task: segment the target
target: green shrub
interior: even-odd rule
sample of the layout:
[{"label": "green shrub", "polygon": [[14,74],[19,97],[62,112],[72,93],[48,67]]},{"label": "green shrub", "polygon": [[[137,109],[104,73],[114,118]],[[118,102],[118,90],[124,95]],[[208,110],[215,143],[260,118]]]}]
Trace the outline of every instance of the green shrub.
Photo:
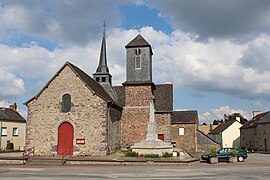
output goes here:
[{"label": "green shrub", "polygon": [[162,157],[172,157],[172,153],[164,152],[166,153],[163,153]]},{"label": "green shrub", "polygon": [[233,157],[237,156],[237,152],[234,148],[233,150],[229,150],[228,153]]},{"label": "green shrub", "polygon": [[125,154],[126,157],[138,157],[138,153],[136,152],[132,152],[132,151],[130,148]]},{"label": "green shrub", "polygon": [[217,156],[217,151],[215,147],[211,147],[210,152],[210,153],[213,157]]},{"label": "green shrub", "polygon": [[159,158],[159,155],[157,154],[145,154],[144,157],[147,158]]},{"label": "green shrub", "polygon": [[6,149],[9,150],[14,150],[14,145],[11,141],[10,143],[7,143]]}]

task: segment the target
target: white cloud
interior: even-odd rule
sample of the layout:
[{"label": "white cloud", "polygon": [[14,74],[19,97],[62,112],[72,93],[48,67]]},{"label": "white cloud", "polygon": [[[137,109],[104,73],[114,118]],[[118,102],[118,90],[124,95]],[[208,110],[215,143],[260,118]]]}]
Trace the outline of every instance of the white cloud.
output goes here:
[{"label": "white cloud", "polygon": [[228,114],[227,115],[235,113],[239,113],[244,117],[248,119],[252,118],[250,117],[252,116],[245,111],[240,109],[234,109],[228,106],[224,106],[216,109],[211,109],[210,111],[206,112],[201,115],[200,114],[199,120],[200,118],[200,124],[205,123],[209,124],[213,122],[213,120],[217,120],[224,119],[224,114]]},{"label": "white cloud", "polygon": [[[110,1],[102,0],[96,1],[82,0],[78,1],[74,0],[61,0],[55,1],[49,0],[47,1],[5,1],[1,3],[0,10],[0,20],[1,24],[0,29],[0,39],[3,38],[11,39],[17,36],[31,36],[46,39],[49,41],[57,41],[59,44],[70,45],[74,44],[79,45],[86,45],[90,40],[97,39],[97,35],[101,31],[103,18],[106,18],[108,22],[109,28],[119,25],[121,23],[122,19],[119,8],[120,5],[124,5],[133,1],[119,0]],[[143,1],[137,1],[137,3],[143,3]]]},{"label": "white cloud", "polygon": [[228,0],[224,1],[210,0],[205,0],[201,1],[195,0],[172,0],[168,1],[156,0],[149,0],[148,7],[151,8],[155,7],[161,12],[164,17],[167,17],[176,29],[180,29],[186,32],[198,33],[202,39],[206,40],[211,37],[228,38],[242,40],[247,37],[262,33],[262,32],[269,33],[270,23],[269,17],[270,7],[270,2],[266,0],[257,1],[255,0],[244,1],[240,0]]},{"label": "white cloud", "polygon": [[14,74],[7,72],[1,68],[0,69],[0,85],[1,83],[0,90],[0,96],[1,98],[8,97],[12,97],[22,95],[25,91],[24,84],[23,80],[19,78]]},{"label": "white cloud", "polygon": [[243,55],[240,60],[240,64],[245,67],[248,68],[250,68],[256,71],[256,73],[261,74],[265,73],[270,71],[269,67],[270,65],[269,56],[270,58],[270,50],[269,52],[270,46],[270,36],[265,34],[262,34],[260,35],[252,40],[253,41],[248,42],[246,46],[243,50]]}]

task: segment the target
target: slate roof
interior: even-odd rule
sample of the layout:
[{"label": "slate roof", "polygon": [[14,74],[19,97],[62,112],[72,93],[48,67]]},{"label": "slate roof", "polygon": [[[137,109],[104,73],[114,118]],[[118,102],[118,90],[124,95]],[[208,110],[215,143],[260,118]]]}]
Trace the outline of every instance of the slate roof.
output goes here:
[{"label": "slate roof", "polygon": [[173,111],[173,115],[171,123],[174,124],[181,124],[179,123],[186,124],[198,124],[198,114],[196,110],[190,110],[188,111]]},{"label": "slate roof", "polygon": [[[172,112],[173,110],[173,85],[171,84],[159,84],[155,85],[156,89],[154,90],[155,102],[155,111],[158,112]],[[124,107],[125,105],[125,93],[124,86],[113,86],[113,88],[118,96],[118,100],[121,106]]]},{"label": "slate roof", "polygon": [[125,48],[141,47],[150,47],[151,53],[151,55],[153,55],[151,46],[140,34],[138,35],[125,46]]},{"label": "slate roof", "polygon": [[155,85],[156,89],[154,90],[155,102],[155,110],[159,112],[163,112],[166,111],[168,112],[173,111],[173,85],[171,84],[159,84]]},{"label": "slate roof", "polygon": [[265,123],[270,123],[270,111],[266,112],[258,114],[249,121],[242,126],[241,129],[253,128],[254,127],[258,124]]},{"label": "slate roof", "polygon": [[125,106],[125,91],[124,86],[113,86],[114,91],[116,94],[118,99],[118,103],[123,107]]},{"label": "slate roof", "polygon": [[216,128],[209,132],[211,133],[208,134],[220,134],[221,133],[235,122],[237,121],[226,121],[226,122],[219,124]]},{"label": "slate roof", "polygon": [[77,74],[80,79],[88,86],[88,88],[95,92],[97,95],[104,99],[104,100],[113,102],[116,104],[118,103],[113,101],[113,100],[110,96],[99,83],[94,80],[88,75],[86,73],[76,66],[69,62],[66,62],[60,69],[49,81],[42,89],[38,94],[23,104],[27,104],[26,105],[31,101],[39,96],[43,91],[53,80],[64,68],[65,66],[69,66],[74,72],[76,74]]},{"label": "slate roof", "polygon": [[8,108],[0,107],[0,119],[6,121],[13,121],[22,122],[26,122],[26,121],[18,112],[13,110],[14,109]]}]

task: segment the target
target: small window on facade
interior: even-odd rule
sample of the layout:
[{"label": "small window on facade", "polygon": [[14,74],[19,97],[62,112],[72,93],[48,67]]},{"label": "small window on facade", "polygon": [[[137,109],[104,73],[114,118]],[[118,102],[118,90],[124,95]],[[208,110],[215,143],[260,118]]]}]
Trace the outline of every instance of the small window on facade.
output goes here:
[{"label": "small window on facade", "polygon": [[141,60],[139,56],[136,56],[135,59],[135,69],[140,69],[141,67]]},{"label": "small window on facade", "polygon": [[180,127],[179,130],[179,135],[184,135],[184,127]]},{"label": "small window on facade", "polygon": [[158,139],[164,141],[164,134],[158,134]]},{"label": "small window on facade", "polygon": [[106,77],[102,77],[102,82],[106,82]]},{"label": "small window on facade", "polygon": [[99,82],[100,80],[100,78],[98,77],[96,77],[96,81]]},{"label": "small window on facade", "polygon": [[7,127],[2,127],[1,130],[1,136],[7,136]]},{"label": "small window on facade", "polygon": [[62,98],[62,112],[70,112],[71,108],[71,96],[68,94],[64,94]]},{"label": "small window on facade", "polygon": [[13,132],[12,130],[13,136],[18,136],[18,128],[13,128]]}]

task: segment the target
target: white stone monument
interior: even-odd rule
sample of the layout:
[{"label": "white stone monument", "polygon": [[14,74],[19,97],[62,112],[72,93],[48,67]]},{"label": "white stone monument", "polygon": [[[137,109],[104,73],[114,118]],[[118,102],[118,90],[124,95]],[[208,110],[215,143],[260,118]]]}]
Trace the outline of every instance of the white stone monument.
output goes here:
[{"label": "white stone monument", "polygon": [[173,146],[169,143],[163,142],[163,141],[158,139],[158,136],[156,132],[155,112],[154,105],[154,101],[155,100],[151,99],[150,104],[150,119],[148,123],[148,129],[146,139],[138,143],[135,143],[135,145],[131,147],[131,148],[133,152],[137,152],[139,154],[157,154],[161,156],[166,152],[171,153],[173,152]]}]

